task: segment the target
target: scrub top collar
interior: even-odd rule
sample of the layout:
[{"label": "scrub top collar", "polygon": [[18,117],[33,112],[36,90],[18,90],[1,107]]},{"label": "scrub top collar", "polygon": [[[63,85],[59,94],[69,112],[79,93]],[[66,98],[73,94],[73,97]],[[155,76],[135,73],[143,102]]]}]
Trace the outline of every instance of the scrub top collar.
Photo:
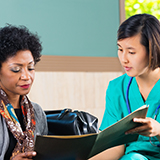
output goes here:
[{"label": "scrub top collar", "polygon": [[[150,92],[145,102],[140,92],[135,76],[132,80],[129,90],[129,99],[130,105],[131,111],[132,112],[142,106],[145,105],[153,104],[153,100],[155,104],[156,102],[156,106],[154,107],[157,107],[160,103],[160,87],[159,89],[160,83],[160,79],[158,80]],[[131,105],[132,104],[134,104],[134,106]],[[131,102],[134,101],[134,103]]]}]

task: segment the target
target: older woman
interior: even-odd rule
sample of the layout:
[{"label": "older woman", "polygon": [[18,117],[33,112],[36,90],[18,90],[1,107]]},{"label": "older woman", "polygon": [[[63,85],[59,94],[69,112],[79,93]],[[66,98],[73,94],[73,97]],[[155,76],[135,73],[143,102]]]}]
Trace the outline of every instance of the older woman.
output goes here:
[{"label": "older woman", "polygon": [[29,92],[33,83],[35,74],[35,65],[40,59],[40,53],[42,49],[41,44],[37,35],[30,33],[26,27],[22,26],[18,27],[8,25],[0,29],[0,132],[0,159],[8,160],[11,159],[15,160],[32,159],[36,154],[33,150],[35,137],[37,133],[42,135],[48,133],[47,126],[46,117],[43,111],[39,105],[30,101],[26,96]]}]

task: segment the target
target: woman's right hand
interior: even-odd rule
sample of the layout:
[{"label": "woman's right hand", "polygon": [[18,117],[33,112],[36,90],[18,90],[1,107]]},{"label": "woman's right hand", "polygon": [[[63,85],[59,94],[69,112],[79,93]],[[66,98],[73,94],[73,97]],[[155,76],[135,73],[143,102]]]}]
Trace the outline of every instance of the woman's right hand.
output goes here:
[{"label": "woman's right hand", "polygon": [[31,152],[20,153],[18,154],[13,158],[10,160],[32,160],[32,158],[36,156],[36,152],[34,151],[29,151]]}]

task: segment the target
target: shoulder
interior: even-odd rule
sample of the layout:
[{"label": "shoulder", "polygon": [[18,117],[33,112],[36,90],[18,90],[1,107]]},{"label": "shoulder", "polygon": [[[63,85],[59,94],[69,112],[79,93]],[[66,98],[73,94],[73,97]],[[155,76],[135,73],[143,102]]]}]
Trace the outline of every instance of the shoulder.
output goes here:
[{"label": "shoulder", "polygon": [[114,101],[120,98],[120,99],[124,97],[125,97],[126,92],[129,81],[131,77],[130,78],[127,74],[123,74],[123,75],[116,78],[110,81],[108,87],[106,91],[106,98],[111,99],[109,100],[114,100]]},{"label": "shoulder", "polygon": [[129,81],[130,78],[126,73],[110,81],[110,84],[116,86],[114,85],[118,86],[116,85],[122,85],[124,83]]},{"label": "shoulder", "polygon": [[127,74],[123,74],[123,75],[116,78],[110,81],[108,86],[108,90],[113,92],[113,91],[117,90],[121,90],[122,91],[126,88],[127,88],[128,83],[131,77],[130,78]]},{"label": "shoulder", "polygon": [[40,118],[45,117],[45,114],[43,110],[39,104],[32,102],[31,103],[34,109],[35,117],[36,119],[37,117],[39,118],[42,117]]},{"label": "shoulder", "polygon": [[42,109],[39,104],[32,102],[31,103],[33,107],[35,112],[42,112]]}]

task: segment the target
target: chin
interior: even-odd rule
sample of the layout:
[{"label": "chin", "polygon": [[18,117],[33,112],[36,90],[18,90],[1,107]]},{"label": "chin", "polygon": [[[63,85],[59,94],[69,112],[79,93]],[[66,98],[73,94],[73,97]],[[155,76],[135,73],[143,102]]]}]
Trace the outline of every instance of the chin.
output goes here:
[{"label": "chin", "polygon": [[136,77],[136,74],[130,73],[128,73],[126,72],[127,75],[131,77]]},{"label": "chin", "polygon": [[19,94],[21,95],[24,96],[22,95],[27,95],[28,94],[30,90],[25,90],[27,91],[23,91]]}]

